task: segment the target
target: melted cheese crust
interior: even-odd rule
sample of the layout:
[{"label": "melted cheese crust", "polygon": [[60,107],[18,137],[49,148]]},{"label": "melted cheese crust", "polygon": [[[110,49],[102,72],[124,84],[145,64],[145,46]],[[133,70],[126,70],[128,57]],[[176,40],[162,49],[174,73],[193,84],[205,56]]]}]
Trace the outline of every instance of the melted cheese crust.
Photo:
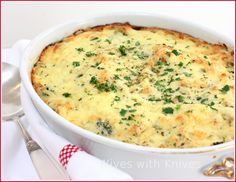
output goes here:
[{"label": "melted cheese crust", "polygon": [[47,46],[41,54],[32,71],[32,83],[39,96],[55,111],[69,121],[85,129],[110,138],[138,145],[165,148],[182,148],[201,147],[219,144],[234,139],[234,52],[223,44],[211,44],[188,35],[174,31],[152,27],[138,27],[127,24],[116,23],[80,30],[58,42]]}]

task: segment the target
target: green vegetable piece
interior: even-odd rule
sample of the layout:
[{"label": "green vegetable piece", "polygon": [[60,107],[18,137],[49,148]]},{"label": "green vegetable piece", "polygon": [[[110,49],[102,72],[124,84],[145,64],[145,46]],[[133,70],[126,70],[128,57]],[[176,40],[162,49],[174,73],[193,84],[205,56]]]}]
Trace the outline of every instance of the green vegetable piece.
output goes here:
[{"label": "green vegetable piece", "polygon": [[96,124],[99,131],[100,131],[102,135],[107,136],[107,135],[111,135],[113,131],[112,127],[108,121],[104,121],[104,122],[99,120],[99,122],[98,120]]}]

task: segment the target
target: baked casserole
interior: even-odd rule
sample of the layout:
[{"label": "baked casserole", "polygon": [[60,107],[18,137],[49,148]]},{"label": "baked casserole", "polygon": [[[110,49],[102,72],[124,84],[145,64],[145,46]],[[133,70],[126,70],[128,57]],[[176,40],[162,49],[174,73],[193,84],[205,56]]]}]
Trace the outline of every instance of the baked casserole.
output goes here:
[{"label": "baked casserole", "polygon": [[212,44],[186,34],[170,30],[153,27],[140,27],[131,25],[127,23],[114,23],[80,30],[60,41],[47,46],[42,52],[32,70],[31,77],[34,88],[43,101],[59,114],[70,122],[94,133],[125,142],[145,146],[164,148],[189,148],[215,145],[233,140],[234,136],[234,51],[223,44]]}]

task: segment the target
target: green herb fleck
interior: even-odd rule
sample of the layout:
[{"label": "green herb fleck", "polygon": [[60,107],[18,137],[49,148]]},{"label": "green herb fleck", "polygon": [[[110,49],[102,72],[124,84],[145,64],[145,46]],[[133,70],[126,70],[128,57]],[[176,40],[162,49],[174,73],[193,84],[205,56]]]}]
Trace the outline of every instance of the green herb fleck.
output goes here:
[{"label": "green herb fleck", "polygon": [[193,75],[190,73],[184,72],[184,75],[187,77],[191,77]]},{"label": "green herb fleck", "polygon": [[180,95],[176,96],[176,97],[179,102],[183,102],[184,101],[184,97]]},{"label": "green herb fleck", "polygon": [[140,42],[138,40],[135,44],[135,46],[139,46],[140,44]]},{"label": "green herb fleck", "polygon": [[177,65],[180,67],[184,66],[183,65],[183,62],[181,62]]},{"label": "green herb fleck", "polygon": [[108,52],[109,55],[114,55],[116,54],[112,52]]},{"label": "green herb fleck", "polygon": [[172,72],[175,70],[171,68],[168,68],[163,71]]},{"label": "green herb fleck", "polygon": [[116,96],[115,95],[114,101],[120,101],[120,97]]},{"label": "green herb fleck", "polygon": [[125,76],[124,79],[128,81],[132,80],[131,79],[129,76]]},{"label": "green herb fleck", "polygon": [[72,62],[72,64],[75,68],[76,67],[80,66],[80,62],[76,61]]},{"label": "green herb fleck", "polygon": [[150,56],[146,53],[142,52],[137,54],[138,58],[143,60],[144,59],[148,58]]},{"label": "green herb fleck", "polygon": [[97,37],[93,37],[95,38],[90,39],[90,41],[98,40],[100,38]]},{"label": "green herb fleck", "polygon": [[127,110],[123,109],[120,110],[120,115],[122,116],[126,116],[125,115],[127,112]]},{"label": "green herb fleck", "polygon": [[173,50],[172,53],[176,55],[174,56],[179,56],[180,54],[177,50]]},{"label": "green herb fleck", "polygon": [[68,97],[72,96],[71,95],[71,93],[65,92],[67,93],[63,93],[62,95],[67,98]]},{"label": "green herb fleck", "polygon": [[92,76],[90,80],[90,84],[97,84],[98,82],[97,78],[94,76]]},{"label": "green herb fleck", "polygon": [[120,75],[115,74],[114,77],[115,81],[116,80],[120,79],[119,76]]},{"label": "green herb fleck", "polygon": [[80,74],[76,77],[79,78],[83,76],[83,74]]},{"label": "green herb fleck", "polygon": [[142,104],[140,103],[134,103],[133,106],[140,106]]},{"label": "green herb fleck", "polygon": [[84,51],[84,49],[82,48],[76,48],[76,49],[79,53]]},{"label": "green herb fleck", "polygon": [[90,66],[94,68],[95,68],[99,66],[101,63],[98,62],[93,65]]},{"label": "green herb fleck", "polygon": [[121,55],[122,56],[126,56],[127,55],[126,51],[126,47],[123,45],[121,45],[118,49]]},{"label": "green herb fleck", "polygon": [[229,85],[225,85],[220,91],[224,94],[226,94],[230,89]]},{"label": "green herb fleck", "polygon": [[110,44],[111,44],[111,40],[107,39],[104,41],[107,42]]},{"label": "green herb fleck", "polygon": [[160,76],[164,76],[168,74],[168,72],[165,72],[160,75]]},{"label": "green herb fleck", "polygon": [[164,114],[173,114],[174,113],[174,109],[171,107],[165,107],[167,108],[163,108],[162,111]]},{"label": "green herb fleck", "polygon": [[96,56],[97,54],[90,51],[88,51],[88,53],[87,51],[85,55],[88,57]]},{"label": "green herb fleck", "polygon": [[177,104],[175,108],[175,110],[178,110],[176,111],[180,110],[181,106],[180,104]]}]

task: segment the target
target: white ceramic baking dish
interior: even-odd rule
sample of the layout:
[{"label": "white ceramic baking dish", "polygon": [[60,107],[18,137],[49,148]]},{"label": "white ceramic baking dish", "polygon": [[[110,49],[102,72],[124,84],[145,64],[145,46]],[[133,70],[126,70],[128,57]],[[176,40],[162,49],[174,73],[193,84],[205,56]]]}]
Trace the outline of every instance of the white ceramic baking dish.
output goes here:
[{"label": "white ceramic baking dish", "polygon": [[82,147],[90,153],[129,173],[134,179],[167,180],[185,180],[183,179],[194,180],[203,180],[225,179],[223,178],[207,177],[202,174],[203,169],[212,164],[228,156],[234,156],[234,140],[220,145],[199,148],[181,149],[167,149],[146,147],[129,144],[107,138],[96,134],[81,128],[69,122],[56,113],[46,104],[40,98],[35,91],[31,83],[31,70],[42,50],[49,44],[60,40],[64,37],[71,34],[79,29],[116,22],[128,22],[134,25],[145,26],[155,26],[174,30],[186,33],[213,43],[221,42],[232,47],[234,42],[205,28],[197,26],[191,23],[184,22],[176,19],[151,14],[139,13],[123,13],[119,14],[115,14],[105,15],[79,21],[72,21],[52,28],[36,37],[28,46],[24,53],[20,71],[23,83],[34,104],[50,127],[57,133],[63,136],[72,142]]}]

